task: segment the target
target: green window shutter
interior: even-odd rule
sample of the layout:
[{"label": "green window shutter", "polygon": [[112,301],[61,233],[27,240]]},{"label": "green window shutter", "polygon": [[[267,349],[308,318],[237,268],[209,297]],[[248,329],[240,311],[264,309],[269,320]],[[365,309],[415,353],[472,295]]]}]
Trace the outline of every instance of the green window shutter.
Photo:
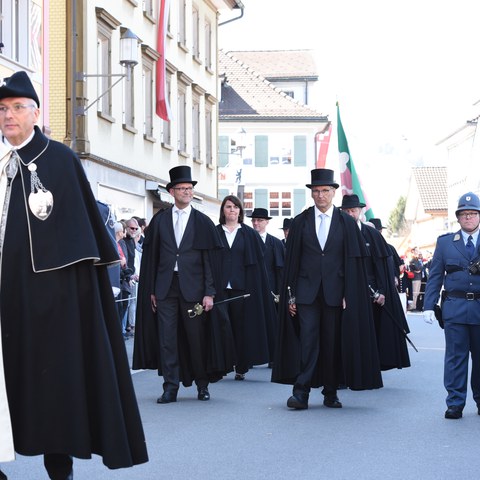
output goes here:
[{"label": "green window shutter", "polygon": [[255,138],[255,167],[268,167],[268,136],[262,135],[256,135]]},{"label": "green window shutter", "polygon": [[293,194],[293,210],[294,216],[300,214],[306,205],[306,191],[303,189],[294,189]]},{"label": "green window shutter", "polygon": [[268,190],[266,189],[255,189],[254,194],[254,207],[257,208],[265,208],[269,211],[268,198]]},{"label": "green window shutter", "polygon": [[219,136],[219,143],[218,162],[218,166],[221,167],[225,167],[228,163],[229,159],[230,147],[230,138],[227,136]]},{"label": "green window shutter", "polygon": [[307,165],[307,140],[306,136],[302,135],[303,136],[294,136],[294,166],[299,166],[299,167]]},{"label": "green window shutter", "polygon": [[218,189],[217,199],[218,197],[218,199],[223,201],[224,198],[230,194],[230,191],[227,189]]}]

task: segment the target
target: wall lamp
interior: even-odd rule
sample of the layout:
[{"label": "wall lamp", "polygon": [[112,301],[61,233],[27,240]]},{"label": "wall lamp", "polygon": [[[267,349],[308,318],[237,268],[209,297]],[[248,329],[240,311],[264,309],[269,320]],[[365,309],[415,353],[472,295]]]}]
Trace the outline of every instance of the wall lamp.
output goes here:
[{"label": "wall lamp", "polygon": [[138,63],[138,46],[139,38],[129,29],[124,29],[124,30],[120,38],[120,58],[119,63],[128,70],[123,74],[88,74],[84,72],[76,72],[76,77],[75,79],[77,82],[84,81],[89,77],[106,78],[120,77],[113,83],[93,101],[88,106],[77,105],[75,108],[75,115],[86,115],[86,111],[95,104],[118,84],[125,76],[129,81],[132,70]]}]

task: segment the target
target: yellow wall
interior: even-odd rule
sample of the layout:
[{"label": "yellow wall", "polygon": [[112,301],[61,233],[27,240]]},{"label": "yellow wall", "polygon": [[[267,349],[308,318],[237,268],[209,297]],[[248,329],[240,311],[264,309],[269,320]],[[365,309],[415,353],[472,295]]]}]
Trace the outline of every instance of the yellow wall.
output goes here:
[{"label": "yellow wall", "polygon": [[67,29],[66,20],[67,16],[65,0],[50,0],[50,10],[49,14],[50,30],[50,56],[49,60],[50,78],[50,83],[49,87],[50,93],[50,119],[51,137],[56,140],[62,142],[66,134],[66,114],[67,82],[66,78],[67,70],[66,46],[67,40]]}]

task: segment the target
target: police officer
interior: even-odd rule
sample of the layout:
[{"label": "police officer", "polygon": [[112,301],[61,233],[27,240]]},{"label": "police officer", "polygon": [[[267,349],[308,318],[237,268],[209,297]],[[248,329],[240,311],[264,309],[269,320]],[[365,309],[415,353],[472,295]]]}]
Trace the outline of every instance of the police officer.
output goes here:
[{"label": "police officer", "polygon": [[440,289],[444,286],[442,309],[446,347],[444,366],[444,384],[447,391],[445,419],[460,419],[466,402],[468,374],[468,358],[470,352],[472,360],[471,385],[478,412],[480,416],[480,272],[479,265],[480,259],[478,242],[480,218],[480,199],[476,194],[469,192],[460,197],[456,213],[457,220],[461,228],[458,232],[443,235],[438,238],[426,287],[424,306],[424,318],[427,323],[432,323],[434,316],[434,307],[438,300]]}]

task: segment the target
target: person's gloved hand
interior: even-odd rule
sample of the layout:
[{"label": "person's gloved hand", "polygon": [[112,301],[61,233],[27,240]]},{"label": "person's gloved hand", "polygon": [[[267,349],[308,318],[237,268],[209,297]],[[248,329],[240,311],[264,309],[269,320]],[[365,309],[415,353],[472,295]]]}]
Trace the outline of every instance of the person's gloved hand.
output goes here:
[{"label": "person's gloved hand", "polygon": [[424,320],[427,323],[432,324],[435,319],[436,321],[436,318],[433,310],[426,310],[423,312]]}]

